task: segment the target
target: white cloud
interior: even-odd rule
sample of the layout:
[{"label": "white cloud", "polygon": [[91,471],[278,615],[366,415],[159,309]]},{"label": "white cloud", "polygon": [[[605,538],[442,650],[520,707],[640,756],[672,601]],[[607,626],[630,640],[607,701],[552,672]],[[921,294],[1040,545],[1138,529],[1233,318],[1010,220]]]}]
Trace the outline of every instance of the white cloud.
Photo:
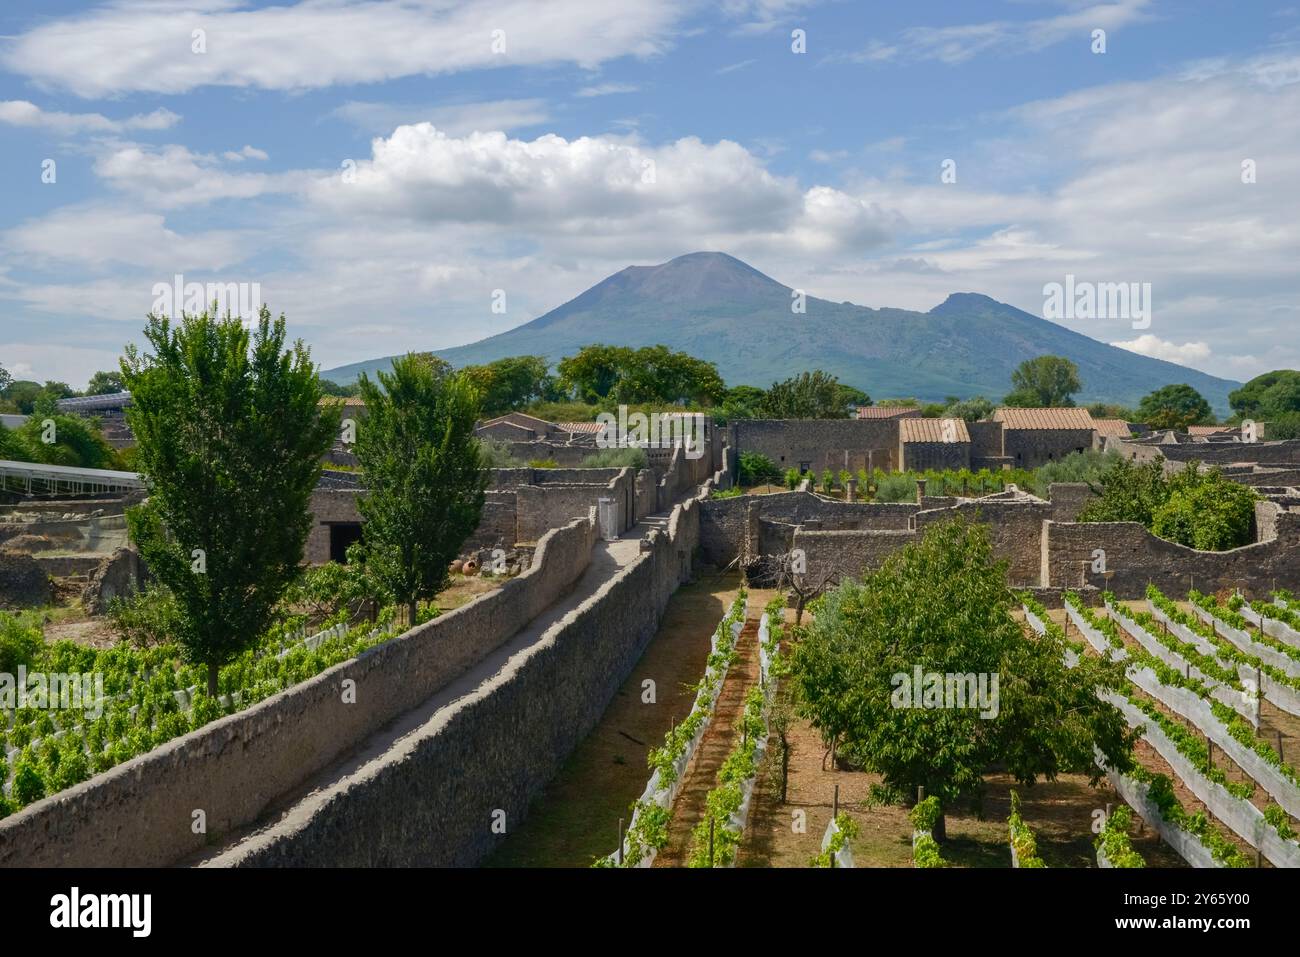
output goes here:
[{"label": "white cloud", "polygon": [[228,160],[234,162],[241,162],[246,159],[253,159],[265,161],[269,159],[269,154],[262,150],[246,144],[241,150],[235,151],[227,151],[223,153],[223,157]]},{"label": "white cloud", "polygon": [[584,98],[599,97],[609,95],[637,92],[639,88],[636,84],[622,83],[603,83],[580,88],[575,95]]},{"label": "white cloud", "polygon": [[845,60],[872,63],[900,60],[915,61],[938,61],[948,65],[958,65],[986,52],[1032,52],[1052,46],[1074,37],[1083,44],[1090,42],[1092,29],[1112,31],[1143,19],[1151,0],[1115,0],[1111,2],[1098,3],[1055,16],[1023,21],[1000,20],[940,27],[915,27],[904,30],[892,44],[874,38],[861,50],[851,54],[828,56],[829,61]]},{"label": "white cloud", "polygon": [[63,134],[82,132],[121,132],[131,130],[163,130],[174,126],[182,118],[177,114],[161,108],[147,114],[138,114],[117,121],[98,113],[71,113],[45,110],[26,100],[0,101],[0,122],[23,127],[46,129]]},{"label": "white cloud", "polygon": [[399,126],[428,122],[453,135],[490,131],[507,131],[544,124],[550,117],[544,99],[524,98],[454,104],[430,105],[349,101],[333,110],[329,115],[350,123],[366,133],[387,135]]},{"label": "white cloud", "polygon": [[[94,167],[96,174],[113,187],[159,209],[204,204],[223,199],[249,199],[268,193],[291,190],[305,181],[305,177],[295,173],[276,174],[245,172],[231,172],[222,168],[219,160],[214,155],[194,153],[184,146],[170,144],[156,148],[133,143],[113,143],[107,145],[95,160]],[[241,162],[246,158],[265,159],[268,155],[252,146],[237,153],[225,153],[226,159]]]},{"label": "white cloud", "polygon": [[1152,334],[1143,334],[1132,340],[1110,342],[1111,345],[1146,356],[1184,365],[1190,366],[1209,358],[1211,350],[1206,342],[1188,342],[1181,344],[1163,340]]},{"label": "white cloud", "polygon": [[[571,64],[591,69],[618,57],[656,55],[667,48],[673,27],[689,6],[684,0],[665,0],[627,5],[593,0],[550,0],[543,8],[528,0],[470,0],[454,4],[439,0],[308,0],[259,8],[241,0],[196,0],[166,4],[116,0],[97,9],[46,21],[8,42],[0,59],[8,69],[47,87],[65,89],[88,98],[135,92],[178,94],[209,85],[304,91],[339,84],[373,83],[408,76],[433,76],[501,66]],[[203,30],[204,52],[195,52],[195,30]],[[494,42],[494,31],[503,31],[504,49]]]}]

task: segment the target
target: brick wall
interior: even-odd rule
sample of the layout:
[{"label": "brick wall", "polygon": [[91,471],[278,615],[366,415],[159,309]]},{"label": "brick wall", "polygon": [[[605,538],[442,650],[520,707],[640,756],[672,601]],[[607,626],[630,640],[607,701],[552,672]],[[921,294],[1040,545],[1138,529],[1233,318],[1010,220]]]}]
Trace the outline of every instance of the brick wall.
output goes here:
[{"label": "brick wall", "polygon": [[1060,459],[1073,452],[1093,448],[1094,430],[1042,429],[1009,429],[1004,432],[1004,452],[1011,460],[1015,468],[1035,469],[1049,461]]},{"label": "brick wall", "polygon": [[819,474],[827,467],[837,472],[845,467],[845,451],[849,452],[847,469],[851,471],[868,467],[896,470],[898,466],[899,427],[896,420],[853,420],[743,420],[732,423],[730,444],[740,452],[755,451],[764,454],[782,470],[800,467],[801,462],[807,462]]}]

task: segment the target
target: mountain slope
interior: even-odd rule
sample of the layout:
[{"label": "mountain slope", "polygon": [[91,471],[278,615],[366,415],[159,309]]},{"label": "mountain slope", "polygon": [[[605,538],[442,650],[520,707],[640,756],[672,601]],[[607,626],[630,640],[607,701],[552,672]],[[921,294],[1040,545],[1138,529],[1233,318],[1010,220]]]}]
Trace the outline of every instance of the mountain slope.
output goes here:
[{"label": "mountain slope", "polygon": [[[749,384],[763,387],[807,369],[822,368],[875,397],[914,396],[925,401],[982,394],[997,401],[1010,390],[1010,373],[1022,360],[1045,354],[1063,355],[1078,363],[1084,387],[1080,401],[1106,400],[1135,405],[1142,396],[1164,384],[1185,382],[1200,391],[1218,412],[1227,412],[1227,395],[1238,383],[1119,349],[979,294],[955,294],[927,313],[891,308],[876,309],[808,297],[803,315],[791,312],[792,290],[725,253],[703,252],[682,256],[658,266],[625,268],[536,320],[476,343],[436,352],[458,367],[513,355],[539,354],[554,362],[590,343],[638,346],[661,344],[715,362],[728,385]],[[391,356],[327,370],[324,376],[342,383],[388,365]]]}]

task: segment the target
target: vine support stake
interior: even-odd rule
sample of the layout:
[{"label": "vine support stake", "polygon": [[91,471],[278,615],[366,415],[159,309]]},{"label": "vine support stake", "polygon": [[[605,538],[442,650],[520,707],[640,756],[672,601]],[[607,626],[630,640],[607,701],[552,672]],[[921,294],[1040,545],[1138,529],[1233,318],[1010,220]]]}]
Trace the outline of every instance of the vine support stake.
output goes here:
[{"label": "vine support stake", "polygon": [[1277,748],[1279,759],[1279,763],[1285,763],[1285,760],[1283,752],[1283,738],[1281,730],[1276,730]]},{"label": "vine support stake", "polygon": [[624,820],[621,816],[618,821],[618,832],[617,861],[619,866],[622,867],[624,862]]},{"label": "vine support stake", "polygon": [[838,816],[839,792],[840,788],[838,783],[834,786],[833,807],[832,821],[835,821]]}]

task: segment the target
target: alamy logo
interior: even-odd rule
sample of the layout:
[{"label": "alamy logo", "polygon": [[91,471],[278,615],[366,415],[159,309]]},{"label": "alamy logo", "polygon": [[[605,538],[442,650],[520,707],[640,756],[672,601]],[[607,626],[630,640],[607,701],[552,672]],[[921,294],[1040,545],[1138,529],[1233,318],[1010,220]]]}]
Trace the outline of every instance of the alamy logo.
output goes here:
[{"label": "alamy logo", "polygon": [[1114,319],[1131,320],[1133,329],[1147,329],[1151,323],[1151,283],[1095,283],[1076,280],[1073,274],[1066,274],[1065,283],[1051,282],[1043,286],[1044,305],[1043,318],[1048,320],[1071,319]]},{"label": "alamy logo", "polygon": [[924,672],[918,664],[911,675],[903,672],[895,673],[891,678],[891,704],[894,708],[953,709],[969,709],[978,710],[982,719],[995,719],[1000,711],[999,673],[950,673]]},{"label": "alamy logo", "polygon": [[0,708],[9,711],[25,708],[40,710],[83,710],[88,720],[97,720],[103,713],[105,698],[103,673],[56,673],[28,672],[24,665],[18,665],[17,675],[0,671]]},{"label": "alamy logo", "polygon": [[151,894],[81,894],[78,887],[74,886],[69,894],[59,894],[51,897],[50,927],[64,929],[89,928],[130,928],[136,938],[148,937],[151,932]]},{"label": "alamy logo", "polygon": [[698,459],[704,455],[704,417],[702,413],[653,413],[649,415],[641,412],[628,413],[627,405],[619,405],[617,414],[602,411],[596,416],[600,428],[595,444],[601,449],[634,447],[645,448],[671,448],[682,445],[687,458]]},{"label": "alamy logo", "polygon": [[193,282],[186,283],[182,274],[175,274],[172,284],[156,283],[152,288],[153,301],[151,310],[153,314],[177,317],[183,312],[189,314],[200,314],[215,302],[218,316],[231,315],[245,320],[256,318],[261,307],[260,283],[254,282],[203,283]]}]

